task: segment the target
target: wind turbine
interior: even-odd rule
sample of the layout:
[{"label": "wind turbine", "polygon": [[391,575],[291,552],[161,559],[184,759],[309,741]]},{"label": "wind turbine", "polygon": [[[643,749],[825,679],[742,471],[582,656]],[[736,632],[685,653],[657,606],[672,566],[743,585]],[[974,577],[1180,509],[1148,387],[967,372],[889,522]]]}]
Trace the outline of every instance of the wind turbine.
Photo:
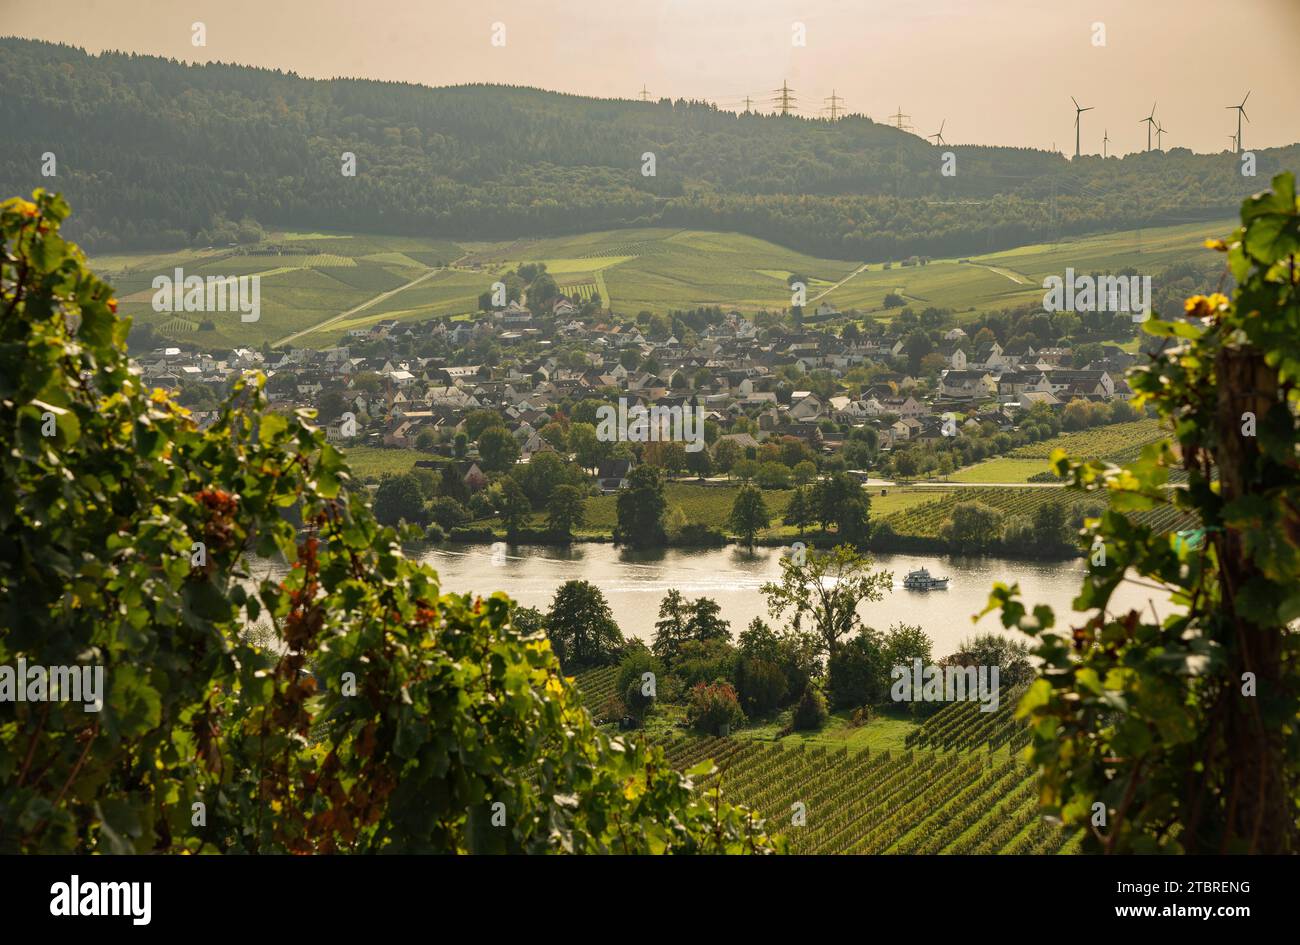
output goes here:
[{"label": "wind turbine", "polygon": [[1104,130],[1103,145],[1103,158],[1106,158],[1108,156],[1107,151],[1107,147],[1109,139],[1108,136],[1108,129]]},{"label": "wind turbine", "polygon": [[1241,149],[1242,118],[1245,117],[1248,123],[1249,119],[1245,112],[1244,106],[1250,94],[1250,89],[1248,91],[1240,104],[1232,106],[1225,106],[1229,109],[1234,109],[1238,111],[1237,122],[1236,143],[1237,152],[1240,153]]},{"label": "wind turbine", "polygon": [[1146,118],[1141,120],[1139,123],[1146,123],[1148,127],[1147,128],[1148,139],[1147,146],[1147,151],[1151,151],[1151,139],[1152,129],[1156,122],[1154,118],[1154,114],[1156,107],[1156,103],[1153,102],[1153,106],[1150,115]]},{"label": "wind turbine", "polygon": [[946,119],[941,121],[941,125],[939,131],[934,134],[927,136],[927,138],[936,139],[936,146],[946,146],[946,141],[943,139],[942,134],[943,129],[946,123]]},{"label": "wind turbine", "polygon": [[1163,151],[1162,140],[1162,135],[1167,131],[1158,122],[1156,125],[1157,149]]},{"label": "wind turbine", "polygon": [[1072,102],[1075,104],[1076,116],[1075,122],[1076,130],[1076,148],[1075,157],[1077,160],[1080,156],[1080,117],[1082,113],[1092,109],[1095,107],[1080,107],[1076,99],[1071,95]]},{"label": "wind turbine", "polygon": [[1236,142],[1237,140],[1235,135],[1229,133],[1228,137],[1232,143],[1231,148],[1234,152],[1237,150],[1237,146]]}]

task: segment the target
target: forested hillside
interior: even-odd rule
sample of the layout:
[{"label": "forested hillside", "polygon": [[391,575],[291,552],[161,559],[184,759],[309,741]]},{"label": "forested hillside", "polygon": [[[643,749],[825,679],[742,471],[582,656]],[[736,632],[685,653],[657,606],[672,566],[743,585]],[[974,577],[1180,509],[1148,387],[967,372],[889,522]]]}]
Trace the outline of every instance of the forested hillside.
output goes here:
[{"label": "forested hillside", "polygon": [[[1258,179],[1240,176],[1233,154],[1195,155],[1184,149],[1069,162],[1056,153],[1020,148],[955,146],[957,175],[940,175],[941,151],[920,138],[856,115],[835,122],[718,111],[711,103],[603,100],[497,85],[438,88],[355,80],[316,81],[277,71],[227,65],[190,66],[156,57],[111,53],[93,56],[73,47],[6,37],[0,41],[0,191],[20,194],[40,184],[60,190],[77,209],[75,235],[96,251],[249,241],[265,226],[498,239],[651,224],[740,231],[825,257],[876,260],[913,254],[958,255],[1084,232],[1204,219],[1230,211],[1279,167],[1297,164],[1297,146],[1258,152]],[[43,153],[57,156],[57,181],[40,177]],[[340,173],[342,152],[356,154],[356,177]],[[656,156],[656,176],[641,175],[644,152]]]}]

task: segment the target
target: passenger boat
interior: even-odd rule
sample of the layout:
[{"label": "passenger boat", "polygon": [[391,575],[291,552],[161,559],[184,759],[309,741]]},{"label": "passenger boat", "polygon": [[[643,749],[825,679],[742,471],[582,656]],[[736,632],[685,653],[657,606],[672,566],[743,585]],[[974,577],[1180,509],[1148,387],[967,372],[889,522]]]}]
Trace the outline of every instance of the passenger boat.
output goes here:
[{"label": "passenger boat", "polygon": [[932,577],[927,569],[922,568],[908,573],[904,579],[903,586],[907,588],[920,590],[947,589],[949,581],[947,577],[942,578]]}]

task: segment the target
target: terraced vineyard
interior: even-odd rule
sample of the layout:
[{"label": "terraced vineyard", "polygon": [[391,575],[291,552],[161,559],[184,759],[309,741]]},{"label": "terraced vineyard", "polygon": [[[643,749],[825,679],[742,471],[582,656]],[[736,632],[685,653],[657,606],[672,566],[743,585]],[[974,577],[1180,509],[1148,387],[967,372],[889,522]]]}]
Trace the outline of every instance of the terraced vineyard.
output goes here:
[{"label": "terraced vineyard", "polygon": [[1145,418],[1136,421],[1107,425],[1063,434],[1041,441],[1019,447],[1008,454],[1011,458],[1048,460],[1055,449],[1064,449],[1068,455],[1083,459],[1097,458],[1117,463],[1127,462],[1137,458],[1142,448],[1168,434],[1157,419]]},{"label": "terraced vineyard", "polygon": [[615,687],[619,670],[618,666],[607,666],[579,673],[573,678],[580,692],[583,705],[590,712],[597,711],[607,698],[615,694]]},{"label": "terraced vineyard", "polygon": [[[1031,520],[1039,506],[1052,502],[1064,502],[1068,508],[1082,502],[1082,507],[1098,505],[1105,501],[1100,497],[1054,489],[1036,488],[955,488],[941,493],[941,497],[883,517],[898,535],[938,538],[944,525],[951,520],[953,508],[959,503],[976,501],[997,509],[1008,518],[1018,517]],[[1195,527],[1196,521],[1193,516],[1173,507],[1162,507],[1131,514],[1132,520],[1162,533]]]},{"label": "terraced vineyard", "polygon": [[1007,747],[1013,754],[1029,743],[1029,730],[1015,716],[1015,709],[1024,691],[1024,686],[1000,692],[997,710],[990,712],[983,712],[979,703],[972,701],[955,701],[948,704],[907,735],[905,741],[906,745],[941,750],[975,751],[986,748],[990,752]]},{"label": "terraced vineyard", "polygon": [[683,771],[712,758],[719,771],[701,780],[704,788],[720,785],[724,798],[751,806],[767,820],[770,830],[786,835],[792,852],[801,854],[962,853],[1066,853],[1073,845],[1069,836],[1042,821],[1037,811],[1035,786],[1029,770],[1012,756],[991,756],[986,753],[940,753],[910,750],[897,754],[803,746],[791,748],[739,738],[682,738],[665,746],[670,762]]},{"label": "terraced vineyard", "polygon": [[576,301],[586,301],[599,291],[596,281],[586,281],[584,282],[564,284],[558,287],[561,293]]}]

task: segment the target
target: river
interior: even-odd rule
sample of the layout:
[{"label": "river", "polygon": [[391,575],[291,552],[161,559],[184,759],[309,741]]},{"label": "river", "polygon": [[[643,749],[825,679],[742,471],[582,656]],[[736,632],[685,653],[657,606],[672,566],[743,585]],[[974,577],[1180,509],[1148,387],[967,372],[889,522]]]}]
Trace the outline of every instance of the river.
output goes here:
[{"label": "river", "polygon": [[[566,580],[583,579],[601,588],[624,635],[651,640],[660,600],[673,587],[689,598],[707,596],[717,601],[736,635],[757,615],[769,619],[760,585],[779,577],[782,548],[757,548],[753,553],[731,546],[720,549],[667,549],[650,552],[626,551],[612,544],[594,543],[562,547],[445,545],[423,551],[420,556],[438,570],[444,592],[488,593],[501,589],[523,605],[547,610],[557,587]],[[976,632],[1001,630],[996,612],[973,624],[972,617],[984,608],[993,582],[1019,583],[1027,605],[1046,603],[1055,608],[1058,626],[1081,619],[1071,611],[1084,574],[1084,560],[1044,561],[989,558],[877,554],[877,567],[893,572],[894,589],[881,601],[860,606],[863,621],[881,631],[900,621],[919,625],[933,639],[935,658],[954,652],[960,641]],[[1125,583],[1112,599],[1119,610],[1154,607],[1162,617],[1170,611],[1167,595],[1159,591]],[[948,591],[914,591],[901,587],[906,572],[923,567],[951,579]]]}]

